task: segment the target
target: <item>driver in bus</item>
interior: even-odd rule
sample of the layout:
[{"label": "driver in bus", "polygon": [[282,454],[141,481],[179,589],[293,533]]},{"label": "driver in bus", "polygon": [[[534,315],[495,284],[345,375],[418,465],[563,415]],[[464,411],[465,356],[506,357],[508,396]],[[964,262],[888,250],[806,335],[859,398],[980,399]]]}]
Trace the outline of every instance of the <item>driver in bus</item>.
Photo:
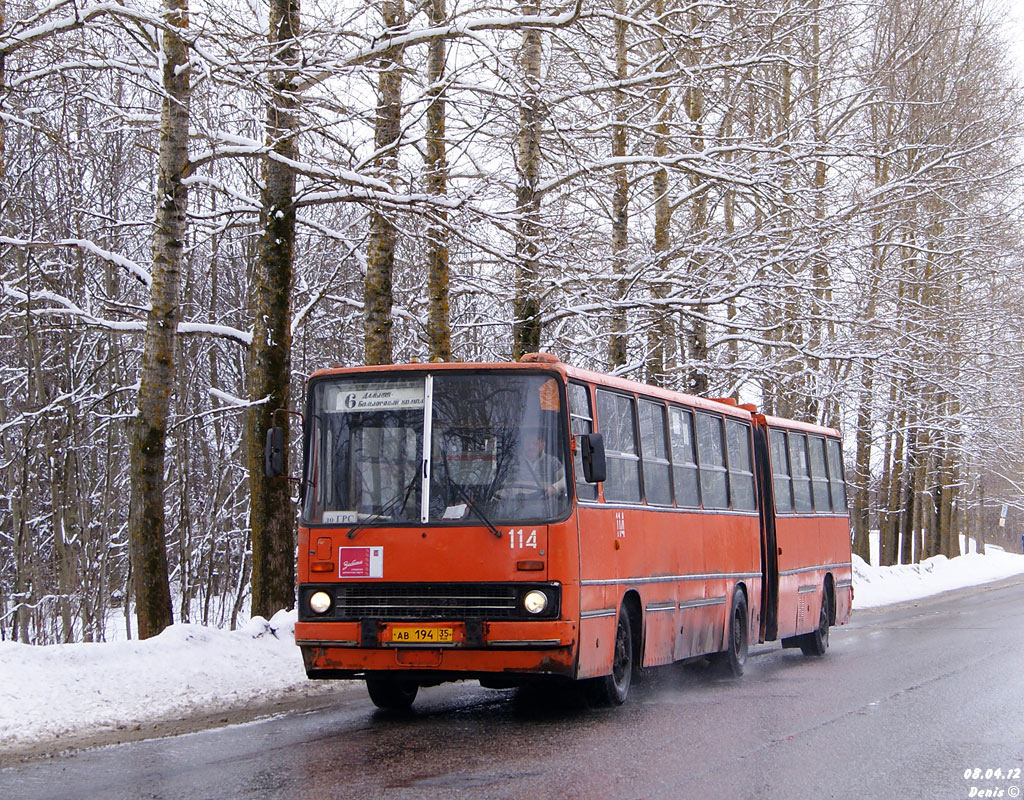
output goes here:
[{"label": "driver in bus", "polygon": [[545,452],[546,446],[545,438],[538,429],[524,431],[522,443],[517,461],[513,464],[503,489],[498,493],[503,496],[514,495],[540,495],[547,498],[562,496],[566,491],[566,481],[564,467],[559,460]]}]

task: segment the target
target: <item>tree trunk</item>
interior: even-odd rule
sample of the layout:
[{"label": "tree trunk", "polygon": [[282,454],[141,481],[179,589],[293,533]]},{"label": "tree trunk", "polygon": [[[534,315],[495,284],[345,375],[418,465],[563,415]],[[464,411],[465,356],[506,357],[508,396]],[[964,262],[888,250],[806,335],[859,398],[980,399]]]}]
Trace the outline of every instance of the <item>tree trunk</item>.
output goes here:
[{"label": "tree trunk", "polygon": [[[539,273],[540,199],[538,189],[540,173],[540,128],[541,122],[540,93],[542,48],[540,29],[525,27],[522,34],[521,62],[525,84],[520,102],[520,124],[518,140],[517,169],[518,174],[515,248],[516,264],[513,335],[513,358],[517,359],[523,355],[540,349],[541,334]],[[521,9],[525,16],[538,16],[540,12],[540,0],[525,0]]]},{"label": "tree trunk", "polygon": [[976,543],[976,552],[983,555],[986,554],[986,541],[984,525],[984,502],[985,498],[984,481],[984,476],[979,476],[978,481],[977,504],[973,522],[974,532],[974,536]]},{"label": "tree trunk", "polygon": [[[613,96],[615,122],[612,131],[612,158],[618,161],[613,169],[612,224],[611,255],[614,280],[614,300],[623,301],[629,286],[628,273],[629,266],[627,253],[628,239],[628,203],[629,181],[626,167],[621,161],[627,154],[627,115],[625,90],[616,89]],[[614,308],[611,314],[611,328],[608,350],[609,369],[613,370],[627,364],[627,314],[624,308]],[[616,67],[616,80],[624,83],[628,77],[626,41],[626,0],[616,0],[614,31]]]},{"label": "tree trunk", "polygon": [[174,622],[168,582],[164,510],[166,433],[174,384],[175,335],[179,318],[179,292],[187,207],[187,190],[183,180],[187,175],[190,90],[187,43],[177,33],[188,26],[188,0],[164,0],[164,13],[168,24],[163,33],[163,87],[166,94],[162,103],[158,162],[157,203],[150,296],[151,307],[148,313],[136,413],[132,432],[129,531],[139,638],[144,639],[158,634]]},{"label": "tree trunk", "polygon": [[[672,206],[669,194],[668,169],[662,166],[657,169],[653,177],[654,207],[655,212],[654,230],[655,280],[651,293],[654,300],[662,300],[667,296],[668,268],[668,253],[671,242],[671,224]],[[656,304],[652,312],[650,332],[648,336],[646,373],[648,383],[657,386],[667,386],[666,374],[674,352],[669,351],[670,338],[667,312]],[[669,154],[670,136],[669,118],[670,114],[669,93],[666,76],[656,78],[654,98],[655,113],[654,136],[654,155],[656,159],[665,159]],[[657,69],[662,73],[667,73],[671,67],[664,40],[659,37],[655,43],[655,55],[658,60]],[[665,0],[655,0],[654,15],[656,19],[661,19],[665,12]]]},{"label": "tree trunk", "polygon": [[[710,390],[708,328],[705,320],[709,310],[707,306],[701,304],[694,307],[695,315],[686,333],[688,355],[686,390],[698,395],[706,395]],[[693,76],[685,92],[685,108],[690,124],[690,146],[695,154],[705,150],[703,121],[704,111],[704,89]],[[708,203],[707,190],[701,187],[703,177],[691,173],[690,182],[692,197],[690,227],[691,241],[701,246],[708,237]],[[685,58],[694,73],[698,72],[703,57],[700,48],[698,31],[702,23],[700,3],[694,3],[689,7],[690,30],[695,46],[686,51]],[[706,281],[707,261],[705,254],[699,249],[690,259],[689,268],[691,279],[698,283]]]},{"label": "tree trunk", "polygon": [[[884,481],[885,493],[881,500],[884,509],[880,517],[879,566],[890,566],[896,563],[897,556],[899,524],[904,490],[904,435],[906,416],[905,411],[900,414],[893,414],[890,419],[891,425],[890,430],[894,431],[894,443],[890,451],[892,455],[886,464],[887,473]],[[890,397],[896,397],[895,384]]]},{"label": "tree trunk", "polygon": [[[375,207],[371,212],[366,274],[364,288],[364,334],[365,360],[367,365],[391,364],[393,359],[392,318],[393,296],[393,277],[397,236],[396,226],[383,208]],[[402,52],[397,50],[381,61],[378,83],[378,102],[375,126],[375,147],[377,155],[373,171],[376,177],[394,183],[397,177],[398,149],[400,144],[402,104],[401,88]],[[404,0],[384,0],[381,7],[385,34],[400,27],[404,21]]]},{"label": "tree trunk", "polygon": [[[6,103],[7,93],[5,65],[5,54],[0,53],[0,209],[7,209],[4,178],[5,174],[5,141],[6,121],[4,112]],[[6,0],[0,0],[0,31],[6,31]],[[0,234],[6,234],[8,226],[6,222],[0,222]]]},{"label": "tree trunk", "polygon": [[299,0],[271,0],[269,42],[276,55],[272,94],[267,108],[267,145],[282,159],[268,158],[264,161],[261,220],[263,234],[259,242],[256,269],[252,287],[254,334],[249,358],[250,395],[254,403],[249,412],[249,432],[247,463],[250,485],[250,525],[252,533],[252,614],[269,618],[279,610],[293,607],[295,550],[294,513],[288,481],[282,478],[267,478],[264,473],[264,448],[267,430],[274,425],[284,428],[286,442],[289,431],[288,413],[275,415],[275,410],[290,408],[291,352],[291,297],[295,232],[295,174],[289,163],[298,157],[294,113],[296,107],[294,73],[299,56],[295,40],[299,31]]},{"label": "tree trunk", "polygon": [[870,513],[872,406],[873,366],[871,362],[866,360],[862,368],[861,384],[858,402],[856,446],[853,501],[851,514],[853,527],[853,552],[870,564]]},{"label": "tree trunk", "polygon": [[[428,248],[428,288],[429,302],[427,332],[429,356],[432,361],[451,361],[449,282],[449,262],[447,212],[439,206],[433,210],[427,232]],[[447,190],[447,171],[445,129],[446,120],[445,73],[445,38],[436,36],[429,44],[428,66],[429,102],[427,113],[427,192],[433,197],[444,198]],[[442,26],[447,20],[445,0],[431,0],[430,15],[432,27]]]}]

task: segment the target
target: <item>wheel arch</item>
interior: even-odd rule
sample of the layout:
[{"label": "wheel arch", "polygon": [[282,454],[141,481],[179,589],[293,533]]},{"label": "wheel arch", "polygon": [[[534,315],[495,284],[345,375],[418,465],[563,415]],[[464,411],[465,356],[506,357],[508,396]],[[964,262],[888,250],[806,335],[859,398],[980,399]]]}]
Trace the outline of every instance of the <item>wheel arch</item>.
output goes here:
[{"label": "wheel arch", "polygon": [[638,669],[643,662],[646,633],[642,599],[637,589],[628,589],[623,597],[621,606],[629,618],[631,628],[634,669]]},{"label": "wheel arch", "polygon": [[829,624],[834,626],[837,612],[835,596],[835,580],[832,573],[828,572],[825,577],[823,591],[823,602],[827,601],[829,604]]},{"label": "wheel arch", "polygon": [[738,581],[734,587],[734,595],[737,591],[742,592],[745,601],[747,618],[746,622],[748,643],[755,643],[759,641],[760,623],[760,612],[752,606],[750,588],[744,581]]}]

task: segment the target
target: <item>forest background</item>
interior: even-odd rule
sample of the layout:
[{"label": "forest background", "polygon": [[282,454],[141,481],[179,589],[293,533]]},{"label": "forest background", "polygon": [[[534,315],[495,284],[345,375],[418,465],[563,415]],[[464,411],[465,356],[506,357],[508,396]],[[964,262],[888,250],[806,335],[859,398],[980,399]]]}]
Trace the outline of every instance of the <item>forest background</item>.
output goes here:
[{"label": "forest background", "polygon": [[868,530],[880,528],[882,565],[957,553],[960,533],[1018,550],[1024,521],[1023,97],[1009,47],[1009,6],[998,0],[584,0],[572,4],[470,0],[205,0],[0,0],[0,637],[35,643],[101,640],[119,616],[127,635],[149,637],[174,620],[233,627],[249,612],[268,616],[292,603],[295,515],[287,483],[263,478],[263,442],[275,408],[299,408],[305,376],[324,365],[440,360],[503,361],[540,348],[574,364],[696,393],[756,403],[762,411],[840,426],[845,433],[855,552],[867,557]]}]

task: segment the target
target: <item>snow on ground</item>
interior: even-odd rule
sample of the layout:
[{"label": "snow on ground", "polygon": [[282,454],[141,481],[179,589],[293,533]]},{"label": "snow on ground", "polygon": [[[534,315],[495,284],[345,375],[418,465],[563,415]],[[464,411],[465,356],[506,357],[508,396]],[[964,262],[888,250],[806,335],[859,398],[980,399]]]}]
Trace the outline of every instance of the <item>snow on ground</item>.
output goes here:
[{"label": "snow on ground", "polygon": [[1009,553],[989,545],[986,555],[972,553],[952,559],[942,556],[933,557],[917,564],[886,567],[871,566],[857,556],[853,556],[854,586],[854,609],[875,607],[917,599],[947,591],[981,584],[1024,573],[1024,556]]},{"label": "snow on ground", "polygon": [[176,624],[150,640],[39,646],[0,641],[0,749],[21,747],[32,742],[111,731],[170,718],[180,719],[272,698],[307,683],[299,650],[294,643],[295,612],[279,612],[268,622],[258,616],[234,632],[188,624]]},{"label": "snow on ground", "polygon": [[[259,617],[233,632],[182,623],[149,640],[45,646],[0,642],[0,749],[20,749],[31,744],[117,730],[166,719],[205,714],[251,702],[258,703],[302,689],[307,683],[294,637],[295,612],[279,612],[269,622]],[[855,609],[906,601],[1024,573],[1024,557],[990,547],[986,555],[971,554],[952,559],[937,557],[916,565],[878,568],[854,556]]]}]

